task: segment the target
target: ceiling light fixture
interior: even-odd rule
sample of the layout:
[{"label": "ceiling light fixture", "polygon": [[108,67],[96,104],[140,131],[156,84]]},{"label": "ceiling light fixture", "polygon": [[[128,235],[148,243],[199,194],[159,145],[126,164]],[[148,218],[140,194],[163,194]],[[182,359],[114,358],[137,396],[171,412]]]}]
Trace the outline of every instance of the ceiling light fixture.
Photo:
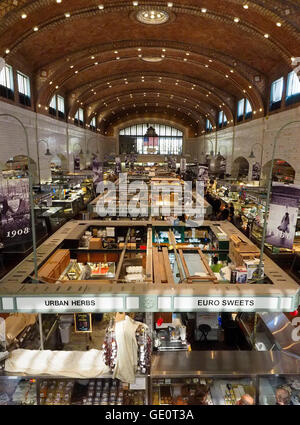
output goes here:
[{"label": "ceiling light fixture", "polygon": [[68,18],[72,15],[68,12],[66,14],[65,12],[65,17]]},{"label": "ceiling light fixture", "polygon": [[138,6],[138,1],[133,1],[133,6]]},{"label": "ceiling light fixture", "polygon": [[235,17],[234,20],[234,22],[238,23],[240,20],[238,17]]},{"label": "ceiling light fixture", "polygon": [[22,19],[26,19],[27,17],[27,15],[28,14],[24,13],[21,15]]},{"label": "ceiling light fixture", "polygon": [[207,11],[207,9],[205,8],[201,8],[201,12],[204,13],[208,12]]},{"label": "ceiling light fixture", "polygon": [[243,7],[244,9],[248,9],[249,8],[248,4],[244,4]]},{"label": "ceiling light fixture", "polygon": [[6,54],[9,54],[10,52],[9,48],[8,50],[7,48],[5,51]]},{"label": "ceiling light fixture", "polygon": [[39,30],[39,29],[36,25],[33,29],[34,32],[35,30],[35,32]]},{"label": "ceiling light fixture", "polygon": [[105,9],[104,8],[104,6],[105,5],[102,4],[98,5],[98,8],[101,10]]},{"label": "ceiling light fixture", "polygon": [[168,2],[167,5],[169,7],[173,7],[173,3],[172,2]]},{"label": "ceiling light fixture", "polygon": [[277,22],[276,24],[279,28],[280,27],[282,26],[281,22]]},{"label": "ceiling light fixture", "polygon": [[265,39],[266,38],[269,38],[269,34],[264,34]]}]

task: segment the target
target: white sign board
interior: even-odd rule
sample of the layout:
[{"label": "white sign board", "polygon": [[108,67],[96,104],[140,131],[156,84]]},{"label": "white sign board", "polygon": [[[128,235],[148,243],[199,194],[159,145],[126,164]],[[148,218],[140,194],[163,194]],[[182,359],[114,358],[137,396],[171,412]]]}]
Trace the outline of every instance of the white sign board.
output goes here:
[{"label": "white sign board", "polygon": [[58,311],[87,312],[112,311],[116,310],[120,311],[124,311],[124,298],[116,296],[117,297],[68,297],[64,298],[46,297],[32,297],[16,298],[17,306],[17,310],[27,311],[38,311],[42,313],[44,311]]},{"label": "white sign board", "polygon": [[218,312],[225,311],[231,312],[246,311],[267,310],[265,311],[278,309],[278,298],[272,297],[198,297],[186,297],[183,296],[179,297],[174,297],[174,311],[191,311],[189,310],[198,311],[214,311]]}]

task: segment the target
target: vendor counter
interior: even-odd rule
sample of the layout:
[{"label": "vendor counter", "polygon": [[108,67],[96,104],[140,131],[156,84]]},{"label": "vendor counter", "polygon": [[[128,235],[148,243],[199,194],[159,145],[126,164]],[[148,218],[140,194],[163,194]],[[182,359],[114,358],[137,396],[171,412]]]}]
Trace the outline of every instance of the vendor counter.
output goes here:
[{"label": "vendor counter", "polygon": [[[52,313],[78,312],[147,311],[185,312],[192,311],[282,311],[291,312],[299,307],[299,286],[295,281],[266,256],[264,258],[265,279],[257,284],[256,279],[244,282],[231,283],[228,272],[231,262],[240,261],[259,254],[257,248],[229,222],[217,222],[204,221],[203,225],[193,229],[182,224],[176,227],[165,221],[156,221],[116,222],[92,220],[90,221],[71,221],[66,224],[37,249],[37,257],[40,279],[39,284],[33,281],[33,258],[31,254],[1,280],[0,284],[1,310],[7,312],[17,311],[31,313],[37,312]],[[217,254],[219,258],[216,271],[212,266],[211,258]],[[81,273],[83,265],[88,273],[86,278]],[[70,270],[70,263],[79,270]]]},{"label": "vendor counter", "polygon": [[[200,352],[162,352],[152,356],[151,370],[149,376],[137,375],[135,384],[127,384],[112,378],[110,374],[103,374],[101,378],[67,378],[58,376],[15,374],[2,372],[0,379],[0,404],[7,404],[14,405],[18,404],[71,405],[81,404],[96,405],[191,405],[198,404],[196,396],[198,388],[205,388],[208,394],[207,403],[211,405],[235,405],[245,393],[252,397],[255,404],[268,405],[276,405],[275,391],[279,387],[285,386],[291,394],[291,404],[300,405],[300,361],[280,352],[202,351]],[[87,356],[88,352],[81,354]]]}]

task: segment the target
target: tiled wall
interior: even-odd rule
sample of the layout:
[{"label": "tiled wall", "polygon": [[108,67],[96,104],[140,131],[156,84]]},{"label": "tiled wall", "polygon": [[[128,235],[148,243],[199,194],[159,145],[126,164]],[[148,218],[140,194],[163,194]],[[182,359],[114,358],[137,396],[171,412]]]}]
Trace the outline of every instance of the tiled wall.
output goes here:
[{"label": "tiled wall", "polygon": [[[53,156],[59,156],[65,169],[73,170],[73,160],[74,152],[79,154],[81,146],[84,153],[88,149],[90,153],[81,156],[81,168],[85,168],[86,164],[90,162],[91,154],[97,152],[97,142],[98,144],[98,158],[102,159],[106,153],[110,153],[115,151],[115,140],[78,127],[25,109],[0,101],[0,114],[11,114],[18,118],[24,125],[27,131],[29,142],[29,150],[30,156],[37,164],[37,140],[44,140],[48,142],[49,148]],[[8,159],[17,155],[27,155],[24,130],[17,120],[6,116],[0,118],[0,170]],[[38,146],[40,160],[41,180],[48,180],[50,176],[50,165],[51,157],[45,155],[47,144],[41,141]],[[37,175],[35,179],[37,183]]]}]

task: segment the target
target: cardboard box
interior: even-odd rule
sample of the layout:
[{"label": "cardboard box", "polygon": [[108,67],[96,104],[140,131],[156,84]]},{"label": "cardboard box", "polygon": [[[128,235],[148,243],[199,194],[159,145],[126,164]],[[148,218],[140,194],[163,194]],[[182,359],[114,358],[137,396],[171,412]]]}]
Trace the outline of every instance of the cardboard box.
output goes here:
[{"label": "cardboard box", "polygon": [[101,238],[91,238],[89,242],[89,249],[101,249]]}]

